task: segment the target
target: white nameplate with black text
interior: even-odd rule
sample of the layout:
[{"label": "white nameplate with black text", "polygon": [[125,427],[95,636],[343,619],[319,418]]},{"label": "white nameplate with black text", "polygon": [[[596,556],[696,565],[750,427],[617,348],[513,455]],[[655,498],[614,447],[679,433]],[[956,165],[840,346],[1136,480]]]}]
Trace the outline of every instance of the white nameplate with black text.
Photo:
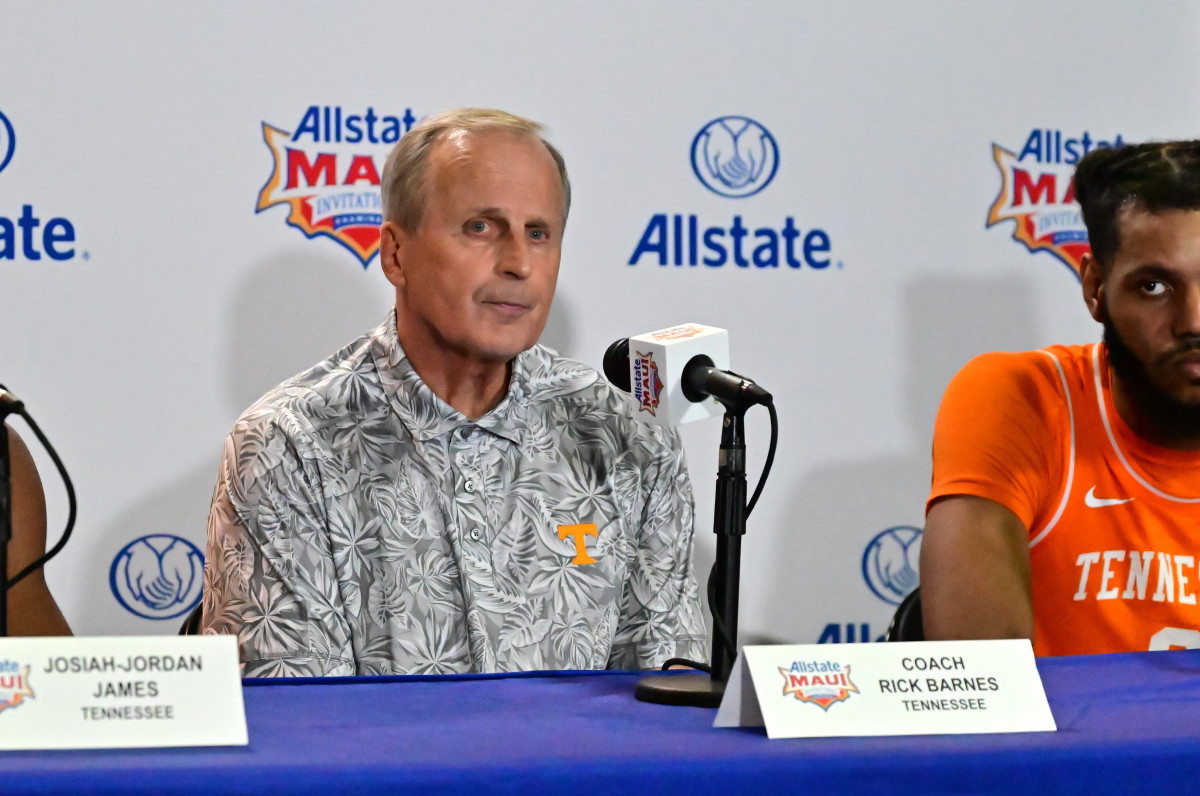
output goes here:
[{"label": "white nameplate with black text", "polygon": [[144,636],[138,637],[0,638],[0,749],[75,749],[246,745],[248,741],[236,640],[233,636]]},{"label": "white nameplate with black text", "polygon": [[833,645],[745,646],[737,658],[713,726],[717,727],[765,726],[769,738],[1029,732],[1056,731],[1029,640],[986,640],[978,641],[910,642]]}]

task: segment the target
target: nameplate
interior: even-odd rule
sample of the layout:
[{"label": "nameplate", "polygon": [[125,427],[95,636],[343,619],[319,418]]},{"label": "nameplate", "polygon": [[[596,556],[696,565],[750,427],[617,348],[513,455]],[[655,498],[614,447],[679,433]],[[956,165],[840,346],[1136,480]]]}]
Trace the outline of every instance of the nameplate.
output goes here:
[{"label": "nameplate", "polygon": [[1035,663],[1029,640],[910,642],[833,645],[745,646],[736,660],[713,726],[718,727],[765,727],[769,738],[1030,732],[1057,730]]},{"label": "nameplate", "polygon": [[234,636],[144,636],[140,637],[0,638],[0,749],[77,749],[246,745],[248,741],[236,641]]}]

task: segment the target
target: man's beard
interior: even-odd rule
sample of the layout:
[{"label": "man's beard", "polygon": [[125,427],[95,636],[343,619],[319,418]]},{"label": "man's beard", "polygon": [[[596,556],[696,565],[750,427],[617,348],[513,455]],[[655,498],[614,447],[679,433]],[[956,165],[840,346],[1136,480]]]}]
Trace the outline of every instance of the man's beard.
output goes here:
[{"label": "man's beard", "polygon": [[1171,394],[1154,381],[1146,365],[1127,345],[1109,318],[1104,321],[1104,340],[1108,349],[1109,361],[1114,372],[1125,388],[1127,395],[1141,419],[1157,431],[1164,440],[1191,439],[1200,439],[1200,404],[1193,404],[1182,401]]}]

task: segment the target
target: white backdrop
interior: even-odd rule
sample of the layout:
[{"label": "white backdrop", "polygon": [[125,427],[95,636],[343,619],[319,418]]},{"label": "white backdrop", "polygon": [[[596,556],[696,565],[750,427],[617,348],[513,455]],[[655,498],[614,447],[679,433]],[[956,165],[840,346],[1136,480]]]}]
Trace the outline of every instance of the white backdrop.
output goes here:
[{"label": "white backdrop", "polygon": [[[401,118],[466,105],[497,106],[542,121],[567,160],[575,190],[558,295],[544,342],[597,367],[610,340],[690,320],[730,329],[733,366],[774,392],[782,423],[778,463],[744,542],[742,640],[857,640],[878,637],[914,573],[905,571],[905,543],[914,565],[926,493],[931,429],[941,391],[956,369],[977,352],[1097,339],[1065,261],[1014,240],[1015,220],[986,225],[995,202],[1010,187],[993,156],[993,144],[1020,156],[1034,129],[1094,140],[1194,137],[1199,129],[1198,7],[1189,3],[1056,2],[946,3],[513,2],[72,3],[0,2],[0,154],[0,253],[0,380],[21,396],[59,448],[79,488],[77,536],[47,571],[52,589],[79,634],[173,633],[194,594],[184,587],[166,603],[129,593],[120,551],[161,551],[176,536],[203,548],[206,515],[223,436],[241,411],[267,389],[376,325],[392,298],[378,265],[328,236],[305,237],[282,204],[256,211],[275,167],[263,125],[294,133],[310,106]],[[656,254],[629,260],[656,214],[696,216],[700,227],[781,228],[789,216],[803,236],[817,228],[829,238],[829,267],[659,266]],[[746,198],[726,198],[706,188],[691,157],[693,139],[710,121],[746,116],[773,136],[778,168],[773,180]],[[685,429],[685,441],[698,499],[697,569],[704,574],[712,561],[711,509],[719,426],[714,419]],[[765,411],[748,417],[752,486],[768,443]],[[353,155],[382,156],[387,146],[344,142],[308,150],[337,153],[339,179]],[[65,515],[61,493],[44,458],[53,532]],[[1009,215],[1049,201],[1030,180]],[[1028,154],[1017,165],[1035,177],[1059,167]],[[1072,228],[1070,204],[1051,226]]]}]

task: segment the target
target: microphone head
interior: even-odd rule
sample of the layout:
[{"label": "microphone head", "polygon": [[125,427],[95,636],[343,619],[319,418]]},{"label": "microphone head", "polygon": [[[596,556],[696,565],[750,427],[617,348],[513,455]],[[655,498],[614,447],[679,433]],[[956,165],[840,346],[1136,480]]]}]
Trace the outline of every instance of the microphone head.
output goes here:
[{"label": "microphone head", "polygon": [[0,384],[0,421],[8,414],[21,414],[24,410],[24,406],[23,402],[10,392],[4,385]]},{"label": "microphone head", "polygon": [[621,338],[612,343],[605,352],[603,359],[603,369],[605,377],[616,387],[626,392],[631,392],[631,385],[629,355],[629,338]]},{"label": "microphone head", "polygon": [[[666,426],[674,426],[719,415],[725,410],[717,400],[705,398],[691,390],[691,385],[685,386],[685,371],[693,360],[702,361],[720,371],[729,368],[728,334],[725,330],[693,323],[688,323],[629,338],[623,359],[628,363],[624,365],[634,406],[634,417],[643,422]],[[690,397],[685,391],[694,392]]]}]

